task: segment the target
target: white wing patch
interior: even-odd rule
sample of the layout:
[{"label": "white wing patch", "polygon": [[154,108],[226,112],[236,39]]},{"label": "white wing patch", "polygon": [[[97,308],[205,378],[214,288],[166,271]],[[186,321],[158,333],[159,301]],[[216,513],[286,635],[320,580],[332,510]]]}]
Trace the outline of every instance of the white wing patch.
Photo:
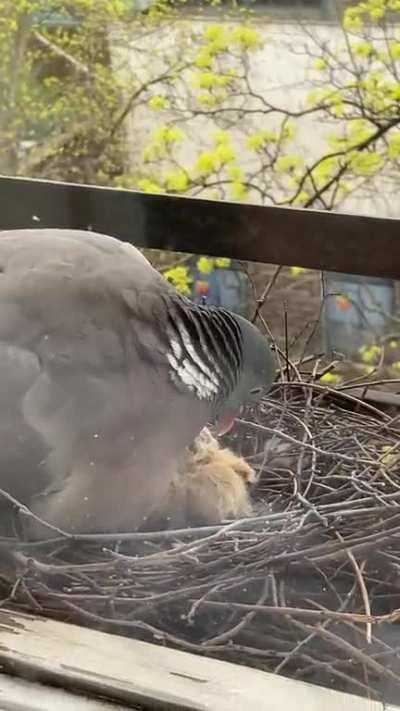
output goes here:
[{"label": "white wing patch", "polygon": [[174,355],[178,360],[181,358],[182,354],[182,348],[178,341],[177,340],[172,338],[170,341],[170,344]]},{"label": "white wing patch", "polygon": [[188,332],[184,326],[181,321],[177,321],[176,325],[178,329],[187,352],[194,364],[196,364],[201,371],[214,383],[219,387],[219,379],[216,373],[213,373],[204,363],[199,355],[196,351],[193,345]]},{"label": "white wing patch", "polygon": [[173,380],[177,379],[190,391],[194,392],[199,399],[213,400],[219,391],[219,382],[217,377],[213,375],[212,379],[204,373],[210,370],[203,363],[204,372],[198,368],[198,363],[202,362],[196,353],[196,362],[192,361],[187,358],[179,361],[175,354],[179,353],[182,354],[182,350],[179,345],[175,341],[175,349],[171,341],[171,347],[174,353],[167,353],[167,359],[172,369]]}]

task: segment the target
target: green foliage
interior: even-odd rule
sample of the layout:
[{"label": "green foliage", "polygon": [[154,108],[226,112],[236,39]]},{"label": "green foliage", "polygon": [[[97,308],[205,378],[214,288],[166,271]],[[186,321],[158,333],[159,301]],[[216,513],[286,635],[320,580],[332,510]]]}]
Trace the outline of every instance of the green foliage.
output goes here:
[{"label": "green foliage", "polygon": [[[269,111],[267,100],[260,104],[255,97],[249,94],[247,79],[251,74],[250,56],[260,50],[262,42],[257,30],[249,24],[216,23],[208,26],[195,38],[199,43],[195,50],[195,69],[190,75],[186,107],[194,106],[192,116],[199,113],[214,121],[221,132],[221,140],[205,139],[204,133],[194,144],[192,136],[186,135],[180,148],[170,153],[169,160],[185,170],[185,178],[176,187],[167,185],[167,167],[151,145],[145,151],[146,158],[152,153],[153,161],[148,170],[165,189],[183,193],[238,200],[251,200],[304,207],[316,206],[331,209],[347,199],[350,194],[394,167],[400,156],[398,105],[400,98],[399,66],[400,58],[400,34],[395,25],[389,35],[378,35],[388,18],[387,12],[400,12],[400,3],[384,0],[371,0],[346,9],[342,25],[348,37],[340,48],[320,44],[319,53],[313,64],[316,88],[310,92],[298,114],[298,120],[307,112],[323,122],[326,118],[333,128],[327,130],[326,144],[319,157],[313,160],[302,151],[297,143],[296,118],[290,118],[284,106]],[[182,156],[193,153],[194,148],[197,158],[190,163],[182,161]],[[239,107],[238,96],[243,97]]]},{"label": "green foliage", "polygon": [[159,95],[153,95],[149,101],[149,107],[156,111],[157,110],[167,109],[168,107],[168,103],[167,99],[163,96]]},{"label": "green foliage", "polygon": [[293,277],[297,277],[307,272],[307,269],[303,268],[304,267],[293,266],[291,267],[290,268],[290,272]]},{"label": "green foliage", "polygon": [[246,146],[251,150],[257,151],[262,149],[269,143],[273,143],[278,141],[278,136],[276,132],[263,130],[259,130],[247,137]]},{"label": "green foliage", "polygon": [[201,256],[197,261],[196,265],[198,270],[201,274],[206,276],[212,273],[215,268],[223,268],[221,269],[229,268],[231,264],[231,259],[221,257],[217,258]]},{"label": "green foliage", "polygon": [[217,268],[229,268],[231,264],[231,260],[232,259],[219,257],[214,259],[214,263]]},{"label": "green foliage", "polygon": [[382,165],[384,158],[376,151],[365,152],[359,151],[353,151],[349,153],[349,160],[348,164],[355,175],[366,176],[374,175]]},{"label": "green foliage", "polygon": [[189,183],[189,177],[182,169],[178,169],[165,175],[165,180],[166,188],[171,192],[175,192],[177,193],[181,192],[185,192],[188,187]]},{"label": "green foliage", "polygon": [[381,463],[388,469],[392,467],[393,465],[398,464],[398,454],[396,451],[397,445],[392,446],[388,445],[384,445],[381,450],[382,454],[380,458]]},{"label": "green foliage", "polygon": [[154,180],[148,178],[144,178],[138,181],[138,187],[144,192],[152,193],[156,194],[165,192],[162,186],[161,186]]},{"label": "green foliage", "polygon": [[[185,58],[188,66],[185,87],[185,104],[189,118],[199,113],[206,115],[215,113],[215,119],[209,122],[206,135],[199,136],[199,141],[193,145],[193,135],[186,134],[180,145],[171,146],[168,151],[162,150],[153,137],[143,151],[145,175],[170,192],[190,193],[196,190],[212,198],[223,196],[237,200],[245,200],[248,192],[246,176],[238,157],[243,149],[243,141],[237,143],[236,136],[219,121],[218,114],[230,106],[232,97],[245,89],[246,68],[249,56],[262,47],[261,35],[250,23],[237,20],[231,23],[215,23],[203,26],[191,26],[190,47],[186,46]],[[179,166],[185,177],[172,184],[168,177],[172,166]],[[170,85],[168,103],[172,115],[174,103],[182,107],[182,94],[177,101],[174,95],[174,88]],[[194,161],[183,163],[181,156],[192,153],[194,147],[196,154]],[[288,125],[283,141],[289,140],[289,135],[293,134],[294,128]],[[261,144],[268,140],[268,132],[264,133]],[[279,131],[275,140],[279,141]],[[218,190],[211,189],[215,185]]]},{"label": "green foliage", "polygon": [[360,349],[360,355],[363,362],[369,365],[378,363],[382,353],[382,347],[376,344],[369,345],[365,343]]},{"label": "green foliage", "polygon": [[[125,18],[126,4],[118,0],[76,0],[73,5],[57,0],[48,1],[42,0],[0,0],[0,71],[2,78],[0,85],[0,130],[3,151],[0,157],[0,171],[76,180],[109,181],[109,176],[122,169],[124,164],[119,121],[122,79],[113,75],[107,37],[104,28]],[[30,148],[20,149],[29,140]]]},{"label": "green foliage", "polygon": [[360,3],[354,7],[351,7],[346,10],[344,18],[344,28],[349,31],[361,31],[368,21],[374,23],[380,23],[385,20],[388,11],[400,12],[400,4],[399,0],[367,0]]},{"label": "green foliage", "polygon": [[[178,264],[163,271],[164,276],[172,283],[179,292],[185,295],[190,295],[193,282],[189,267],[184,264]],[[200,283],[204,286],[206,291],[208,285],[207,278],[215,269],[222,268],[230,268],[231,260],[227,258],[215,258],[203,256],[198,258],[196,265],[198,272],[204,277],[204,281]]]},{"label": "green foliage", "polygon": [[320,381],[322,383],[327,385],[331,385],[333,386],[339,384],[342,380],[341,376],[337,374],[330,371],[328,371],[321,376]]},{"label": "green foliage", "polygon": [[197,263],[197,267],[200,273],[204,275],[208,275],[212,272],[214,267],[212,259],[203,256],[198,259]]},{"label": "green foliage", "polygon": [[[339,47],[307,39],[310,50],[313,88],[296,110],[269,103],[268,94],[262,96],[253,89],[253,60],[257,60],[265,42],[268,51],[268,33],[262,35],[249,14],[233,11],[219,21],[197,22],[180,10],[186,1],[155,0],[146,14],[134,13],[128,0],[51,0],[0,0],[0,100],[1,172],[137,188],[147,192],[202,196],[214,199],[244,200],[284,205],[333,209],[355,192],[387,175],[394,181],[400,167],[400,24],[390,24],[392,15],[400,12],[400,0],[365,0],[346,9],[343,21],[345,39]],[[298,138],[302,117],[306,114],[326,126],[326,142],[314,157]],[[49,6],[63,23],[51,21]]]},{"label": "green foliage", "polygon": [[321,71],[327,68],[328,67],[328,63],[326,59],[322,57],[318,58],[317,58],[314,63],[314,69],[318,70],[316,71]]},{"label": "green foliage", "polygon": [[178,265],[164,272],[164,277],[173,284],[178,291],[185,295],[190,295],[190,286],[193,280],[191,278],[189,270],[187,266]]},{"label": "green foliage", "polygon": [[276,164],[276,171],[280,174],[294,173],[297,169],[301,166],[302,162],[301,158],[297,155],[293,154],[294,155],[282,155],[277,159]]},{"label": "green foliage", "polygon": [[400,155],[400,131],[393,132],[389,135],[388,142],[388,147],[387,151],[389,160],[393,160],[397,159]]}]

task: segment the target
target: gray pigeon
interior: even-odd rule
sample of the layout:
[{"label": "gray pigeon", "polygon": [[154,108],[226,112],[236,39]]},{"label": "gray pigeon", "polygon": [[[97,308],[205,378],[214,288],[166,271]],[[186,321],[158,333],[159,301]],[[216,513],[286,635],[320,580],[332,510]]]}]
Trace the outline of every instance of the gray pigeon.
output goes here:
[{"label": "gray pigeon", "polygon": [[180,295],[133,246],[98,233],[69,230],[47,229],[0,231],[0,488],[23,502],[48,523],[72,533],[136,530],[164,498],[184,449],[192,443],[205,424],[215,420],[225,430],[242,406],[256,404],[275,378],[275,360],[267,342],[250,322],[225,310],[196,305]]}]

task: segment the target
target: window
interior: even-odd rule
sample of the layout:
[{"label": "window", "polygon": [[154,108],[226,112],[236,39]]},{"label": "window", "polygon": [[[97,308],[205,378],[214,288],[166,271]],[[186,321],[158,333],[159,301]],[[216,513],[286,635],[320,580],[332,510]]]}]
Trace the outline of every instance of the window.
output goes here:
[{"label": "window", "polygon": [[[0,709],[84,709],[78,697],[69,704],[60,686],[138,709],[289,709],[293,707],[380,711],[400,702],[399,612],[400,608],[400,178],[399,47],[391,26],[384,52],[376,24],[368,42],[346,44],[334,14],[335,0],[0,0],[0,145]],[[35,690],[32,679],[55,686],[47,695]],[[28,676],[25,684],[11,684],[12,675]],[[335,694],[341,690],[354,695],[347,703]],[[133,243],[142,253],[116,240]]]},{"label": "window", "polygon": [[[256,5],[267,10],[271,10],[275,13],[283,14],[287,16],[293,13],[314,13],[319,16],[326,13],[328,3],[324,0],[255,0]],[[247,3],[250,4],[248,0]]]}]

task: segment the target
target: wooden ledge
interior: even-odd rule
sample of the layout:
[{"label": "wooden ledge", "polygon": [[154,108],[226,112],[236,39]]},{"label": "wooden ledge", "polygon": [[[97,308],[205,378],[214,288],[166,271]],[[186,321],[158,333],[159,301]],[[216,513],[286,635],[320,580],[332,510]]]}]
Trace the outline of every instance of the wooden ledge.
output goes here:
[{"label": "wooden ledge", "polygon": [[[124,708],[135,708],[135,704],[142,705],[143,709],[170,711],[241,711],[246,709],[260,711],[286,711],[292,708],[300,711],[384,711],[384,706],[380,703],[240,666],[72,625],[9,611],[0,611],[0,665],[5,672],[32,682],[60,687],[64,690],[121,703]],[[29,706],[29,698],[25,706],[3,705],[4,685],[0,676],[0,709],[48,709],[44,706]],[[72,706],[55,703],[52,708],[81,710],[76,701]],[[90,705],[81,709],[102,711],[102,706],[96,706]],[[108,703],[103,709],[108,711]]]},{"label": "wooden ledge", "polygon": [[0,673],[0,711],[126,711],[127,707],[110,703],[80,695],[64,690],[25,680],[17,677],[9,676]]}]

